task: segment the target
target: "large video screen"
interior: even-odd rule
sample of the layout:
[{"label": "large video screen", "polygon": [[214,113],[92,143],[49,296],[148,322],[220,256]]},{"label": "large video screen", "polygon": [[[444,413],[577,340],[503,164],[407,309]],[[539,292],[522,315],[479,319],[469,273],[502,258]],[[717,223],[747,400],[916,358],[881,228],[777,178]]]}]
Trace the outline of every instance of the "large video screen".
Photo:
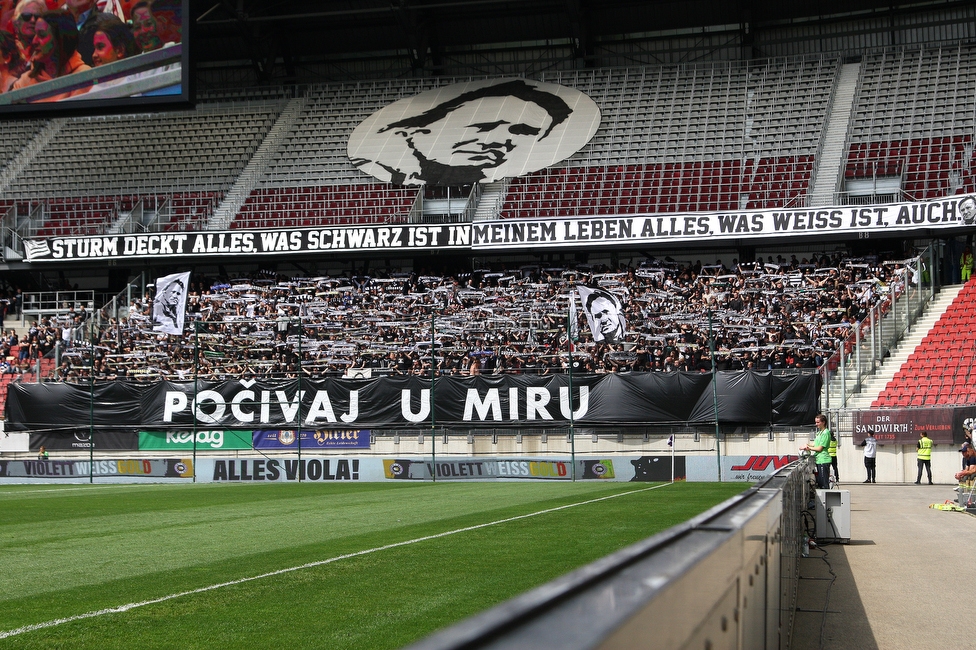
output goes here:
[{"label": "large video screen", "polygon": [[0,113],[24,116],[39,112],[81,112],[172,104],[187,104],[191,101],[188,37],[183,21],[189,22],[189,0],[0,0]]}]

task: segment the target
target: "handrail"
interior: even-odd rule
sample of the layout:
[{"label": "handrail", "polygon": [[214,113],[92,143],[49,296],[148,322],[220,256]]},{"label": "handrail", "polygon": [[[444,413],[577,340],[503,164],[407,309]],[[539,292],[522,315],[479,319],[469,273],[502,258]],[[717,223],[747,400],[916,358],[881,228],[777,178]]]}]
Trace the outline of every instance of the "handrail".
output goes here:
[{"label": "handrail", "polygon": [[819,369],[825,389],[823,395],[823,409],[844,408],[851,397],[861,391],[865,380],[876,372],[878,367],[915,324],[935,295],[935,289],[939,284],[935,247],[929,246],[913,258],[906,260],[905,280],[892,282],[888,287],[888,296],[870,309],[867,317],[855,324],[839,344],[838,350],[826,359]]}]

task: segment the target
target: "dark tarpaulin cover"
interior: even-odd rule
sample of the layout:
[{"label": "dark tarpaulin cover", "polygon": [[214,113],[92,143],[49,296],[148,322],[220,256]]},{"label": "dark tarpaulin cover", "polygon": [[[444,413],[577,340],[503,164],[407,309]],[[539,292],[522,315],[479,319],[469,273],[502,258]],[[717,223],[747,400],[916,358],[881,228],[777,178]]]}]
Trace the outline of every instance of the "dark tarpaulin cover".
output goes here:
[{"label": "dark tarpaulin cover", "polygon": [[[289,381],[156,382],[152,384],[117,381],[86,386],[56,383],[10,385],[6,406],[6,429],[13,431],[84,428],[90,424],[98,428],[193,428],[194,398],[198,399],[196,426],[240,429],[285,427],[308,426],[351,427],[407,426],[431,422],[430,402],[433,394],[434,420],[438,425],[509,425],[569,424],[569,392],[574,406],[573,422],[581,425],[710,422],[715,421],[711,373],[629,373],[573,376],[486,375],[471,377],[439,377],[434,383],[422,377],[386,377],[363,380],[340,379]],[[779,375],[752,371],[716,372],[719,423],[801,425],[811,423],[818,409],[819,377],[815,374]]]}]

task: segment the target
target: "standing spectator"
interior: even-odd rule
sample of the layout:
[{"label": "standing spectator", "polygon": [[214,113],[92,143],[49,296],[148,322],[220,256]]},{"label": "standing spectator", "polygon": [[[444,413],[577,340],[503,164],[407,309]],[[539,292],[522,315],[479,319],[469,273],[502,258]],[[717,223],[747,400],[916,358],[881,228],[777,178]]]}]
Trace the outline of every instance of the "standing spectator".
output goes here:
[{"label": "standing spectator", "polygon": [[829,475],[831,467],[831,459],[828,448],[832,437],[831,432],[827,426],[827,417],[823,414],[818,414],[815,418],[815,422],[817,429],[817,434],[812,444],[808,444],[803,448],[807,451],[815,452],[816,473],[817,485],[818,489],[829,489]]},{"label": "standing spectator", "polygon": [[866,438],[861,442],[859,446],[864,447],[864,463],[867,474],[867,479],[863,483],[876,483],[876,465],[877,441],[873,431],[869,430]]},{"label": "standing spectator", "polygon": [[917,460],[918,472],[915,484],[921,484],[923,469],[927,472],[928,482],[931,486],[933,484],[931,466],[931,453],[933,445],[932,440],[927,436],[927,432],[922,430],[917,445]]}]

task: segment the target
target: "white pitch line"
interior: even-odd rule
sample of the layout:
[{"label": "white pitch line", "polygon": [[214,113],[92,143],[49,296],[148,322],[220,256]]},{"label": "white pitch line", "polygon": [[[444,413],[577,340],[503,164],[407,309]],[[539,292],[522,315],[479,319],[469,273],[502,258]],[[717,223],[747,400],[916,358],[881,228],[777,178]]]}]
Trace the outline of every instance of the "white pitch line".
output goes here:
[{"label": "white pitch line", "polygon": [[68,491],[88,490],[115,487],[119,487],[119,484],[105,485],[93,485],[89,484],[84,486],[71,488],[66,487],[60,488],[25,490],[20,490],[0,491],[0,497],[5,496],[19,496],[24,494],[41,493],[51,493]]},{"label": "white pitch line", "polygon": [[185,596],[203,593],[301,570],[317,567],[343,560],[436,539],[567,509],[668,486],[674,483],[662,484],[565,505],[485,523],[354,552],[322,560],[198,588],[144,601],[132,603],[24,626],[14,629],[0,632],[0,640],[68,623],[126,611],[171,600]]}]

